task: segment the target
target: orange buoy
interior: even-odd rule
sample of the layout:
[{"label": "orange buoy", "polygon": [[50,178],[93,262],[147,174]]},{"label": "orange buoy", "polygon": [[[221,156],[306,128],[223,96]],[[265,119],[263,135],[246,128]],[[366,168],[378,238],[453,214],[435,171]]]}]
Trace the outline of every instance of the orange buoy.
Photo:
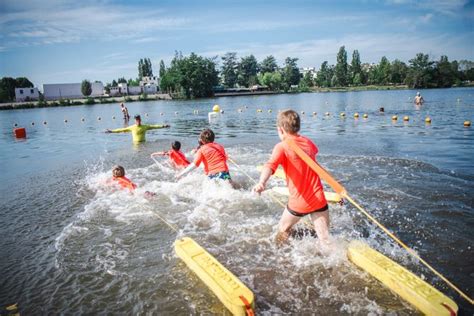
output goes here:
[{"label": "orange buoy", "polygon": [[470,127],[471,126],[471,122],[467,120],[467,121],[464,122],[464,127]]},{"label": "orange buoy", "polygon": [[26,138],[26,129],[24,128],[15,128],[13,131],[16,138]]}]

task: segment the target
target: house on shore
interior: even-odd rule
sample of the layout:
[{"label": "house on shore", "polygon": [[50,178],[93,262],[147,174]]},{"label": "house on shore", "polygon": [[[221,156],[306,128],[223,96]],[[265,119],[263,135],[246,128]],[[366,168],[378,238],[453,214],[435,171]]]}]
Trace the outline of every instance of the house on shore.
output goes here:
[{"label": "house on shore", "polygon": [[16,102],[35,101],[39,100],[39,93],[38,88],[15,88],[15,98]]},{"label": "house on shore", "polygon": [[[45,100],[72,99],[76,99],[85,98],[81,91],[81,83],[70,83],[68,84],[43,84],[43,91]],[[102,82],[91,82],[92,92],[90,97],[99,97],[103,96],[103,92],[104,88]]]}]

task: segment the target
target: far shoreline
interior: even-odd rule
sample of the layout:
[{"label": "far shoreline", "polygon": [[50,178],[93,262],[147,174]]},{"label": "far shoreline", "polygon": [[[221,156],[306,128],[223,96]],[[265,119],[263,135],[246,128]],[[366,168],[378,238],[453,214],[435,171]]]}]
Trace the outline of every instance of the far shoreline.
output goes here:
[{"label": "far shoreline", "polygon": [[[6,103],[0,104],[0,110],[6,110],[29,109],[53,107],[61,107],[87,105],[109,104],[139,102],[166,100],[185,100],[180,98],[173,99],[170,94],[157,94],[144,96],[138,95],[131,96],[109,97],[86,98],[80,99],[67,99],[46,101],[24,102]],[[311,93],[351,92],[368,91],[410,90],[418,90],[410,88],[406,85],[367,85],[369,86],[337,87],[316,87],[285,92],[283,91],[264,91],[246,92],[224,93],[217,93],[213,96],[209,97],[209,99],[224,97],[255,96],[263,95],[286,94]],[[473,88],[473,85],[459,86],[447,88],[432,88],[435,89],[468,88]]]}]

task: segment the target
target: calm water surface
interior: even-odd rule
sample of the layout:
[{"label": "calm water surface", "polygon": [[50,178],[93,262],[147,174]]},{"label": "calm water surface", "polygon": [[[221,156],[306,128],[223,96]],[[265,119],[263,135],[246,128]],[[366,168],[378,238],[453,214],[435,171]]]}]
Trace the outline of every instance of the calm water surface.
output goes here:
[{"label": "calm water surface", "polygon": [[[156,164],[148,157],[151,152],[168,149],[171,140],[180,140],[189,158],[201,129],[208,127],[207,113],[216,102],[225,112],[219,121],[211,124],[218,140],[245,172],[257,179],[256,165],[265,162],[278,139],[275,128],[275,119],[279,109],[291,108],[302,112],[302,133],[315,141],[320,151],[318,158],[361,204],[469,295],[473,297],[474,271],[473,231],[474,225],[474,129],[462,127],[465,120],[474,121],[474,89],[422,90],[426,104],[416,109],[411,101],[416,90],[282,95],[212,99],[193,101],[162,101],[127,104],[131,114],[141,113],[144,122],[172,124],[170,129],[149,131],[145,145],[133,146],[129,134],[103,134],[104,129],[124,126],[117,104],[7,111],[0,111],[0,162],[2,178],[0,185],[1,272],[0,299],[2,306],[18,302],[22,314],[226,314],[226,309],[174,254],[172,244],[178,237],[187,236],[194,238],[254,291],[258,314],[378,314],[417,315],[416,311],[346,260],[347,242],[360,238],[423,277],[457,301],[462,314],[473,315],[474,309],[436,277],[410,257],[350,206],[331,206],[331,229],[336,245],[330,256],[321,255],[313,237],[292,241],[289,246],[278,249],[272,244],[281,209],[266,193],[260,197],[251,193],[252,182],[234,165],[230,165],[232,177],[243,188],[235,191],[226,184],[209,181],[199,171],[178,182],[164,158]],[[114,164],[122,164],[139,187],[135,195],[113,190],[104,185]],[[13,138],[11,132],[14,122],[27,128],[28,139],[20,141]],[[176,235],[156,215],[165,217],[180,229]],[[144,199],[144,191],[157,192],[154,199]],[[284,185],[281,181],[272,178],[268,186]],[[424,124],[427,116],[431,116],[432,124]],[[378,113],[379,107],[385,107],[385,114]],[[391,115],[398,115],[398,121],[392,122]],[[361,115],[359,119],[352,118],[355,111]],[[406,114],[410,122],[401,121]]]}]

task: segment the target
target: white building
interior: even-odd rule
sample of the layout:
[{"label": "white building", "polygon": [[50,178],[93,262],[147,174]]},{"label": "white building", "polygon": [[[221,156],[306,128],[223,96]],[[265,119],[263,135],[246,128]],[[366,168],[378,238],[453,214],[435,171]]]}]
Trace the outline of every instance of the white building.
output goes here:
[{"label": "white building", "polygon": [[316,68],[314,67],[306,67],[304,68],[300,68],[299,70],[303,77],[307,74],[305,73],[310,73],[311,77],[314,79],[316,78],[317,72]]},{"label": "white building", "polygon": [[159,88],[160,78],[156,76],[147,77],[149,76],[144,76],[140,82],[140,87],[143,87],[142,92],[148,94],[156,94],[159,90]]},{"label": "white building", "polygon": [[39,92],[37,88],[15,88],[15,96],[16,102],[23,102],[28,101],[39,100]]},{"label": "white building", "polygon": [[[44,84],[43,86],[44,96],[46,100],[67,99],[82,98],[86,97],[81,93],[81,83],[72,83],[68,84]],[[103,95],[104,86],[103,86],[102,82],[91,82],[92,92],[90,97],[99,97]]]},{"label": "white building", "polygon": [[143,89],[143,93],[150,94],[156,94],[158,90],[157,86],[154,84],[152,84],[148,83],[150,84],[146,84],[142,87]]},{"label": "white building", "polygon": [[138,95],[142,93],[142,87],[138,86],[129,86],[128,89],[128,94],[131,95]]}]

